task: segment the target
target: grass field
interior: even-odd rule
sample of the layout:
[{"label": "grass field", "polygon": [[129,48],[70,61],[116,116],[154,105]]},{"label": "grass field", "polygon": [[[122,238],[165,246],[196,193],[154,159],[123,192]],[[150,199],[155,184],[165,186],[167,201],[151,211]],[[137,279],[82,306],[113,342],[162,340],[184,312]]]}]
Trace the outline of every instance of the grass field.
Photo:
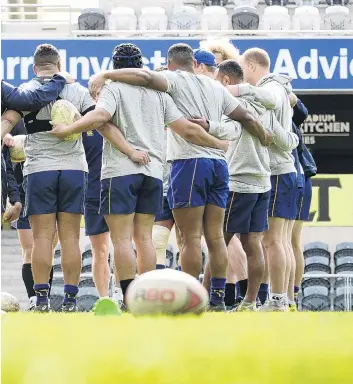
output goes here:
[{"label": "grass field", "polygon": [[95,317],[91,314],[57,314],[39,315],[27,313],[2,315],[2,384],[98,384],[102,383],[143,384],[212,384],[265,384],[269,383],[292,384],[348,384],[353,382],[353,313],[265,313],[207,314],[201,317],[152,317],[136,318],[130,315],[118,317]]}]

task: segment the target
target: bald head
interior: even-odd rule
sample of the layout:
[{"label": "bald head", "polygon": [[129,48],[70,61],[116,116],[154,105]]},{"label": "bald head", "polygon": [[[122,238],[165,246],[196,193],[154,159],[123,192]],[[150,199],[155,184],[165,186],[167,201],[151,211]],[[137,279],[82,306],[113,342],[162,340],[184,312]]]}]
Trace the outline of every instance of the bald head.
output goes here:
[{"label": "bald head", "polygon": [[245,51],[240,58],[239,62],[242,67],[244,73],[244,77],[245,81],[253,85],[255,85],[263,76],[267,75],[270,71],[270,64],[271,66],[270,58],[268,54],[265,50],[258,48],[252,48]]}]

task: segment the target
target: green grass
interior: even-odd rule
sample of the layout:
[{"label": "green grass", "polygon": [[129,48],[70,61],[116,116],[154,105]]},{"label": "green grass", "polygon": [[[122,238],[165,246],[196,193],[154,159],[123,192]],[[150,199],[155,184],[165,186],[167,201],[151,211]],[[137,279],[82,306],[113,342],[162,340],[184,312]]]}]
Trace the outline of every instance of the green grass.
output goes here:
[{"label": "green grass", "polygon": [[96,317],[91,314],[41,314],[20,313],[2,315],[2,384],[96,384],[100,383],[143,384],[202,384],[275,384],[344,384],[353,383],[353,314],[339,313],[257,313],[207,314],[201,317],[134,317],[126,314],[120,317]]}]

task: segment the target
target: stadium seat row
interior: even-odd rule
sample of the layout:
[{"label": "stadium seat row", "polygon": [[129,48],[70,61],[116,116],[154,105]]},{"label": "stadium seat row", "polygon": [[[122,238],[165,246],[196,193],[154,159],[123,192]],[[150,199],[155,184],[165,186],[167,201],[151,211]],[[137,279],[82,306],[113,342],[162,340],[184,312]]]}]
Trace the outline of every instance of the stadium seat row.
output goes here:
[{"label": "stadium seat row", "polygon": [[[139,30],[143,31],[150,30],[157,30],[161,31],[170,30],[228,30],[231,22],[233,30],[258,30],[260,23],[260,16],[256,7],[252,5],[242,5],[235,8],[230,19],[226,8],[219,6],[204,7],[201,16],[194,7],[184,6],[173,12],[169,19],[164,8],[160,7],[143,7],[138,18],[133,8],[127,7],[118,7],[111,9],[108,19],[102,10],[94,8],[83,10],[78,20],[79,30],[103,30],[107,29],[132,31]],[[320,30],[322,23],[321,16],[318,8],[312,5],[302,5],[295,9],[293,17],[291,17],[287,8],[282,5],[270,5],[264,9],[262,20],[264,30],[286,30],[290,29],[299,30]],[[342,30],[350,28],[351,16],[348,7],[341,5],[331,5],[325,9],[324,26],[326,30]]]}]

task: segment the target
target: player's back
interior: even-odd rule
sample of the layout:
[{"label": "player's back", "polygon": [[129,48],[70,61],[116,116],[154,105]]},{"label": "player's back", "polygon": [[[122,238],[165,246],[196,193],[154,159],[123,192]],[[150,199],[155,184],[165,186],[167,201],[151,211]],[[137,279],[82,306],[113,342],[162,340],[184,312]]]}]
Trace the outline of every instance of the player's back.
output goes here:
[{"label": "player's back", "polygon": [[[87,165],[81,137],[77,140],[71,141],[66,141],[58,138],[49,133],[52,128],[49,122],[51,119],[51,109],[54,103],[54,101],[38,111],[31,113],[25,112],[25,122],[28,135],[25,142],[26,161],[24,167],[24,174],[53,170],[64,170],[66,169],[87,171]],[[94,101],[90,96],[87,89],[76,83],[66,85],[60,94],[58,98],[70,101],[78,110],[81,114],[88,111],[94,105]],[[50,80],[50,78],[37,78],[21,86],[21,88],[34,89],[38,88],[44,83]]]},{"label": "player's back", "polygon": [[[218,82],[204,75],[196,75],[192,73],[178,70],[174,72],[170,71],[165,71],[161,73],[168,79],[168,92],[172,97],[177,107],[186,118],[193,118],[202,117],[210,121],[221,121],[223,115],[229,115],[240,103]],[[220,150],[198,146],[188,142],[173,132],[168,131],[168,160],[195,158],[205,158],[224,159],[224,153]]]},{"label": "player's back", "polygon": [[[107,141],[104,141],[102,178],[114,173],[114,169],[118,166],[124,174],[124,168],[128,169],[130,174],[137,173],[141,173],[162,179],[163,173],[163,164],[165,147],[163,138],[164,134],[165,125],[182,117],[180,113],[176,108],[169,95],[153,90],[121,83],[110,83],[103,88],[97,106],[111,111],[115,111],[112,117],[112,121],[121,131],[126,139],[133,148],[139,150],[147,151],[151,160],[148,165],[142,166],[132,162],[129,158],[118,150]],[[171,108],[171,104],[175,107]]]}]

